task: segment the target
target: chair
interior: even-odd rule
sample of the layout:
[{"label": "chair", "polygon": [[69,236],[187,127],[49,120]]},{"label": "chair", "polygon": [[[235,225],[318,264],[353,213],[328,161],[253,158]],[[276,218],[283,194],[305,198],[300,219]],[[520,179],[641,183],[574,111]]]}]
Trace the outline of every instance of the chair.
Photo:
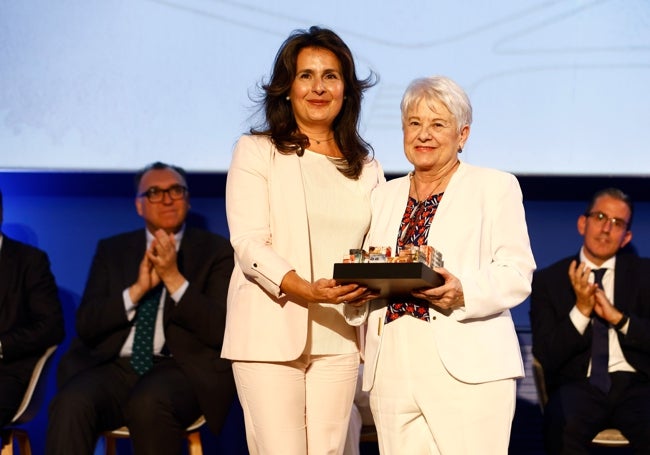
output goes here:
[{"label": "chair", "polygon": [[[200,429],[206,422],[205,417],[202,415],[192,424],[186,429],[186,437],[188,441],[188,455],[203,455],[203,451],[200,436]],[[106,451],[106,455],[116,455],[116,443],[117,439],[130,438],[128,427],[124,426],[114,430],[103,433],[105,439]]]},{"label": "chair", "polygon": [[54,345],[47,349],[37,362],[33,370],[29,383],[19,407],[12,420],[7,427],[2,429],[2,434],[1,455],[13,455],[14,451],[13,440],[17,440],[20,455],[31,455],[31,446],[28,434],[26,430],[17,426],[28,422],[33,419],[40,409],[45,398],[47,381],[47,373],[51,364],[51,358],[58,345]]},{"label": "chair", "polygon": [[[625,437],[618,429],[608,428],[599,432],[592,441],[592,445],[604,447],[624,447],[629,445],[629,441]],[[540,407],[542,414],[543,414],[548,398],[543,368],[540,362],[534,357],[532,361],[534,378]]]}]

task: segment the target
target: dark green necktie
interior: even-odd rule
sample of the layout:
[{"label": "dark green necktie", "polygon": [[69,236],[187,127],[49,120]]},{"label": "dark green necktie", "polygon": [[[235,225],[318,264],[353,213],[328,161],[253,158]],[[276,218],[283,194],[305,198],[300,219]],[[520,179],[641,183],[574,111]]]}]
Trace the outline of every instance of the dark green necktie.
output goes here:
[{"label": "dark green necktie", "polygon": [[155,323],[163,287],[158,286],[143,296],[137,307],[135,319],[135,331],[132,350],[131,363],[136,372],[141,375],[147,372],[153,365],[153,343],[155,328]]}]

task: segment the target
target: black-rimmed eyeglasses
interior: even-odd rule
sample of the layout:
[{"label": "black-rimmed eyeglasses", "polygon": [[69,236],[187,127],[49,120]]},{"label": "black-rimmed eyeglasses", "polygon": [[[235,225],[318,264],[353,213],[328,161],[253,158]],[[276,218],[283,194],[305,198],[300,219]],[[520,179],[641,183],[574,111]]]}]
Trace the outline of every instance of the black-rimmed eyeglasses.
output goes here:
[{"label": "black-rimmed eyeglasses", "polygon": [[585,216],[591,219],[599,225],[605,225],[608,221],[611,222],[612,227],[619,230],[625,230],[628,224],[626,220],[619,218],[610,217],[606,214],[602,212],[598,211],[591,212],[585,213]]},{"label": "black-rimmed eyeglasses", "polygon": [[154,203],[160,202],[164,200],[165,193],[169,196],[171,200],[179,200],[184,198],[187,193],[187,187],[180,185],[173,185],[166,189],[162,189],[158,187],[151,187],[142,193],[138,194],[138,197],[146,197],[149,202]]}]

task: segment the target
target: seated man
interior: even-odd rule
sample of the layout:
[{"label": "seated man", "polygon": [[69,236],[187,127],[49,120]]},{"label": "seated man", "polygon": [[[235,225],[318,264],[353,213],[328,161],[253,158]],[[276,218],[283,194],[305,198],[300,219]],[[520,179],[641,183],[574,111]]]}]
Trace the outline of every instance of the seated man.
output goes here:
[{"label": "seated man", "polygon": [[[51,346],[60,343],[64,337],[64,324],[62,308],[58,296],[58,289],[51,271],[48,256],[39,249],[11,239],[0,232],[0,428],[10,423],[18,408],[29,383],[32,372],[40,356]],[[0,190],[0,228],[3,220],[3,198]]]},{"label": "seated man", "polygon": [[549,399],[544,411],[544,442],[548,454],[588,454],[590,442],[599,431],[607,427],[617,427],[627,438],[636,454],[650,454],[650,260],[619,251],[632,240],[631,228],[633,207],[629,197],[618,189],[609,188],[596,193],[584,214],[578,216],[577,227],[584,240],[578,255],[568,257],[534,274],[531,298],[531,321],[533,340],[533,353],[544,367]]},{"label": "seated man", "polygon": [[136,211],[144,220],[145,228],[99,241],[76,318],[77,337],[61,361],[58,373],[59,390],[50,407],[46,446],[47,455],[92,454],[100,432],[128,425],[135,454],[181,454],[185,428],[204,413],[210,430],[218,434],[231,406],[235,392],[230,362],[220,358],[225,320],[227,289],[233,266],[233,252],[229,242],[223,237],[184,225],[190,207],[185,172],[180,168],[157,162],[147,167],[136,176]]}]

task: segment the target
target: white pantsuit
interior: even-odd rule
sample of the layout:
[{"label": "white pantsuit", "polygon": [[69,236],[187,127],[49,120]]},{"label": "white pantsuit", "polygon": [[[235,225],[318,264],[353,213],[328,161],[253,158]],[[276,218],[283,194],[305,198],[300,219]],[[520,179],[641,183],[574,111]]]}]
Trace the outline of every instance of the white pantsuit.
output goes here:
[{"label": "white pantsuit", "polygon": [[357,181],[342,176],[328,157],[306,150],[303,157],[278,153],[268,137],[251,135],[241,137],[235,148],[226,186],[226,208],[231,240],[235,253],[235,266],[229,287],[227,319],[222,356],[232,360],[239,397],[245,414],[248,446],[251,453],[291,455],[314,454],[340,454],[343,449],[358,370],[359,348],[356,329],[347,324],[343,315],[345,305],[295,303],[279,289],[282,279],[291,269],[307,281],[332,277],[333,263],[341,261],[350,248],[360,248],[370,223],[370,193],[375,186],[384,180],[383,172],[377,161],[369,160]]},{"label": "white pantsuit", "polygon": [[[529,242],[520,188],[515,177],[507,173],[461,163],[448,185],[430,227],[427,243],[442,252],[445,268],[462,282],[465,307],[443,313],[431,307],[429,323],[405,316],[385,326],[386,301],[375,300],[349,319],[350,324],[358,324],[367,319],[368,328],[365,351],[364,390],[370,390],[372,408],[384,454],[407,453],[397,450],[410,426],[402,422],[404,415],[396,409],[413,407],[433,414],[425,419],[429,437],[420,439],[427,451],[413,451],[408,453],[439,453],[455,455],[482,453],[505,454],[514,410],[515,396],[514,391],[515,379],[525,375],[518,341],[509,310],[523,301],[530,293],[532,275],[535,265]],[[366,245],[395,247],[401,219],[407,204],[409,192],[409,177],[401,177],[375,188],[372,197],[372,222]],[[452,423],[443,414],[455,406],[464,406],[457,398],[464,391],[470,399]],[[412,365],[398,363],[400,349],[412,350]],[[414,402],[410,389],[424,385],[432,389]],[[392,380],[407,377],[400,393],[390,394]],[[491,425],[485,425],[485,417],[478,410],[489,411]],[[474,420],[460,417],[469,410],[478,417]],[[405,403],[386,403],[403,398]],[[403,328],[415,324],[415,331]],[[459,431],[451,431],[447,426],[457,427]],[[478,453],[472,447],[483,447]],[[457,440],[462,433],[464,440]]]}]

